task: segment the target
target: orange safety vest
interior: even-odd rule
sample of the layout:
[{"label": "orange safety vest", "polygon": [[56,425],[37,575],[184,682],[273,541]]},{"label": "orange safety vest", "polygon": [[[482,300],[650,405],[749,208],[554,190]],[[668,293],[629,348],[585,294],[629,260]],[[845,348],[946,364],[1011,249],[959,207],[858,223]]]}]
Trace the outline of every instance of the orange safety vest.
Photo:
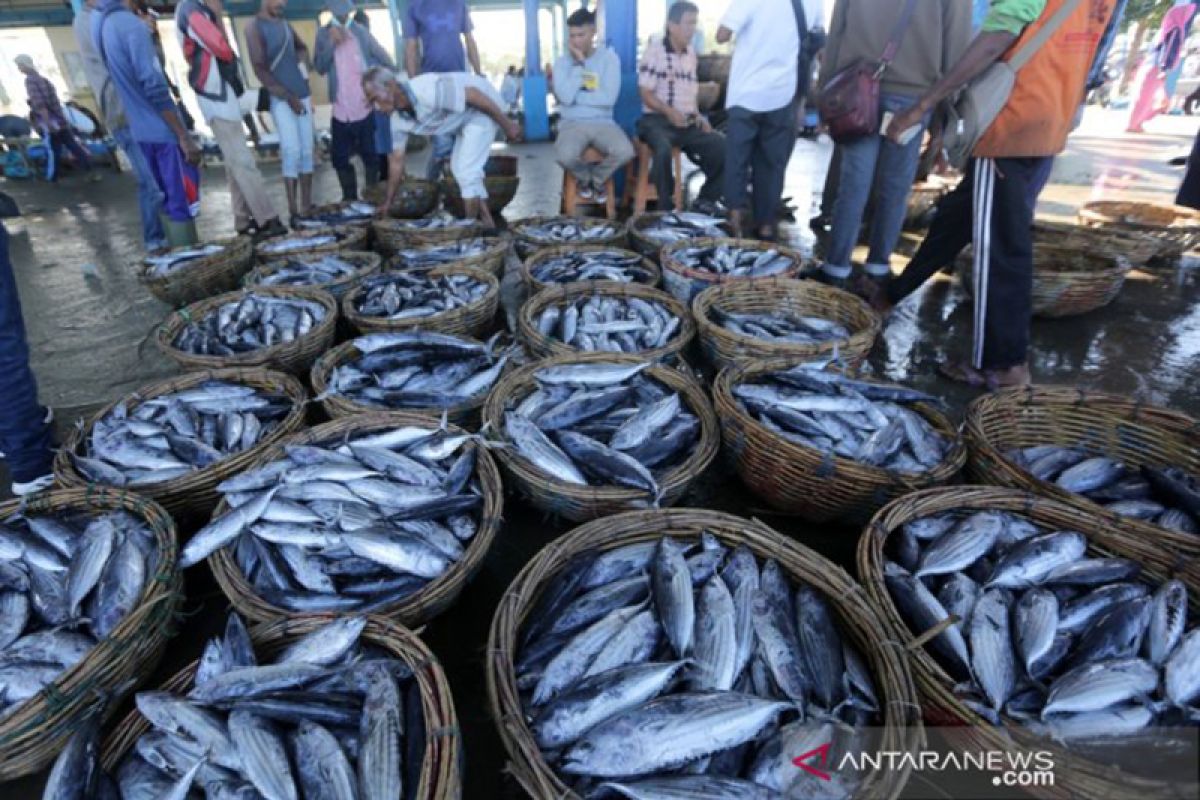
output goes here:
[{"label": "orange safety vest", "polygon": [[[1074,12],[1018,73],[1009,101],[976,146],[974,153],[977,157],[992,158],[1053,156],[1063,150],[1077,112],[1084,99],[1086,80],[1103,34],[1115,10],[1115,0],[1083,0]],[[1028,25],[1006,55],[1006,60],[1019,47],[1027,41],[1062,7],[1066,0],[1049,0],[1040,18]]]}]

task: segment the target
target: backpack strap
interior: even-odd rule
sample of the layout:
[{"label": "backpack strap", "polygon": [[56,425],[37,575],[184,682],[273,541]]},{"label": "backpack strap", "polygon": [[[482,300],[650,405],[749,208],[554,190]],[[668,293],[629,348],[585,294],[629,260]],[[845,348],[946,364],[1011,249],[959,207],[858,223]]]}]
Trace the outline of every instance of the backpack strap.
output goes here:
[{"label": "backpack strap", "polygon": [[1066,0],[1058,10],[1045,24],[1042,28],[1013,54],[1008,61],[1010,68],[1015,72],[1019,72],[1037,52],[1059,29],[1081,4],[1082,0]]}]

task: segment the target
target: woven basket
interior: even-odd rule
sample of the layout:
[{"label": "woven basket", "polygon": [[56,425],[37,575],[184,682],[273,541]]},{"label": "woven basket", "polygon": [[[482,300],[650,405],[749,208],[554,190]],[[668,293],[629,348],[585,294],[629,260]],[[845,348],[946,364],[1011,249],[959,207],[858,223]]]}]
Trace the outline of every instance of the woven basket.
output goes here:
[{"label": "woven basket", "polygon": [[[285,234],[264,240],[255,246],[255,254],[258,261],[263,263],[300,255],[306,255],[344,251],[363,251],[366,247],[370,228],[362,226],[338,226]],[[285,253],[271,252],[265,249],[274,243],[288,239],[301,239],[318,237],[331,234],[338,236],[338,240],[332,243],[303,247]]]},{"label": "woven basket", "polygon": [[[543,216],[523,219],[514,223],[511,228],[514,238],[517,255],[524,260],[539,250],[550,247],[580,245],[599,245],[624,248],[626,239],[625,231],[617,224],[603,219],[556,216]],[[526,229],[552,222],[573,223],[582,228],[594,228],[610,226],[618,231],[610,236],[571,242],[544,241],[525,233]]]},{"label": "woven basket", "polygon": [[626,227],[628,239],[632,249],[653,260],[660,264],[660,252],[665,245],[641,232],[646,227],[671,212],[648,212],[630,218]]},{"label": "woven basket", "polygon": [[[491,237],[480,237],[485,243],[484,251],[476,255],[448,262],[456,266],[474,267],[490,273],[498,279],[502,278],[505,266],[505,261],[511,246],[511,239],[506,235]],[[385,264],[385,271],[401,271],[419,268],[406,265],[403,255],[396,255]],[[413,249],[437,248],[449,242],[433,242],[426,244],[412,244]]]},{"label": "woven basket", "polygon": [[[430,213],[437,207],[439,196],[439,186],[436,182],[409,176],[402,183],[387,212],[392,218],[411,219],[423,217]],[[377,205],[383,204],[387,186],[382,183],[364,190],[364,199]]]},{"label": "woven basket", "polygon": [[[154,333],[157,347],[184,370],[217,369],[228,367],[265,367],[299,375],[307,370],[320,354],[326,351],[333,343],[337,320],[337,303],[331,295],[323,290],[294,287],[264,287],[251,290],[243,290],[200,301],[169,315]],[[324,319],[317,323],[309,333],[289,343],[283,343],[259,350],[227,357],[191,354],[179,350],[172,345],[177,336],[189,322],[202,319],[208,313],[228,302],[236,301],[248,293],[271,297],[308,300],[319,303],[326,311]]]},{"label": "woven basket", "polygon": [[[330,214],[335,214],[350,206],[352,201],[341,201],[343,202],[329,203],[314,207],[306,214],[299,217],[301,221],[310,218]],[[370,227],[373,218],[368,217],[359,219],[342,222],[341,225],[349,227]]]},{"label": "woven basket", "polygon": [[933,469],[921,474],[908,474],[889,471],[803,446],[785,438],[760,423],[733,395],[734,387],[766,373],[784,370],[798,364],[794,359],[770,359],[747,362],[722,370],[713,386],[714,405],[721,422],[723,443],[743,481],[751,491],[776,509],[817,522],[832,520],[863,521],[892,499],[917,490],[945,483],[959,472],[967,458],[966,448],[954,425],[939,411],[928,404],[918,403],[910,406],[952,443],[943,461]]},{"label": "woven basket", "polygon": [[[364,251],[339,251],[337,257],[358,266],[354,273],[343,278],[326,284],[312,285],[312,287],[326,291],[336,298],[341,298],[361,279],[379,271],[382,264],[382,257],[376,253]],[[243,287],[250,288],[259,285],[260,281],[290,263],[289,258],[265,263],[248,273],[243,282]],[[307,260],[308,256],[301,256],[298,260],[302,261]]]},{"label": "woven basket", "polygon": [[[820,590],[836,613],[842,634],[862,652],[870,667],[884,714],[878,748],[882,751],[912,753],[922,746],[924,738],[916,692],[905,654],[897,648],[882,645],[889,640],[885,628],[861,587],[843,570],[814,551],[759,522],[697,508],[629,512],[592,521],[553,541],[528,563],[505,592],[493,619],[488,644],[487,685],[491,712],[510,759],[508,768],[531,798],[579,800],[546,763],[527,722],[516,683],[514,663],[524,619],[533,609],[539,594],[555,576],[581,554],[652,541],[666,535],[696,539],[702,531],[713,535],[729,548],[745,546],[759,559],[775,559],[788,578]],[[908,778],[910,767],[870,772],[853,796],[881,800],[898,797]]]},{"label": "woven basket", "polygon": [[[1122,289],[1131,266],[1130,262],[1120,255],[1114,256],[1111,251],[1093,250],[1081,250],[1076,246],[1036,243],[1034,247],[1034,266],[1032,286],[1032,314],[1044,318],[1060,318],[1081,315],[1106,306],[1112,302]],[[964,289],[970,295],[974,296],[974,275],[969,255],[960,256],[960,267],[957,271]]]},{"label": "woven basket", "polygon": [[[517,453],[514,448],[507,446],[497,450],[498,457],[514,486],[538,508],[573,521],[581,521],[632,509],[645,508],[651,503],[645,492],[613,486],[580,486],[563,482],[548,476]],[[697,380],[685,372],[654,363],[642,373],[679,394],[700,423],[700,434],[694,451],[685,461],[660,477],[658,483],[662,494],[658,504],[665,507],[676,503],[716,457],[719,447],[718,422],[706,393]],[[593,353],[551,358],[525,366],[502,377],[488,397],[483,413],[484,426],[494,437],[504,440],[504,411],[525,397],[537,386],[535,374],[540,368],[579,363],[644,363],[640,357]]]},{"label": "woven basket", "polygon": [[[1037,738],[1019,724],[999,729],[961,703],[954,691],[955,681],[921,645],[928,637],[924,631],[911,631],[896,609],[884,581],[884,549],[887,537],[908,521],[951,510],[1002,511],[1015,514],[1050,529],[1079,531],[1089,538],[1089,556],[1135,557],[1143,565],[1143,574],[1160,582],[1171,576],[1161,559],[1144,560],[1124,547],[1132,541],[1125,535],[1107,530],[1107,520],[1085,510],[1010,489],[974,486],[957,486],[923,491],[895,500],[874,517],[859,540],[857,554],[859,578],[885,628],[879,639],[905,643],[927,724],[956,727],[962,736],[975,745],[964,750],[1013,752],[1047,750],[1053,754],[1054,782],[1027,790],[1034,796],[1049,798],[1096,798],[1110,800],[1194,797],[1197,789],[1141,779],[1109,766],[1098,764],[1069,752],[1050,740]],[[1193,599],[1200,586],[1192,581],[1188,587]]]},{"label": "woven basket", "polygon": [[593,297],[635,298],[659,304],[680,321],[680,325],[673,337],[666,345],[632,354],[639,360],[648,360],[670,362],[680,358],[682,351],[695,336],[696,325],[686,306],[665,292],[647,286],[601,281],[553,285],[532,296],[520,309],[518,317],[518,337],[534,357],[564,356],[583,352],[554,338],[544,335],[538,330],[536,321],[543,311],[552,306],[565,306],[578,300]]},{"label": "woven basket", "polygon": [[1165,259],[1177,259],[1200,244],[1200,212],[1190,208],[1174,205],[1119,201],[1094,201],[1083,206],[1078,213],[1080,223],[1087,226],[1150,234],[1160,241],[1161,247],[1158,256]]},{"label": "woven basket", "polygon": [[486,399],[486,394],[478,396],[464,403],[446,408],[411,408],[392,410],[359,404],[346,397],[334,395],[324,396],[327,391],[329,379],[335,367],[362,356],[353,339],[339,345],[322,355],[311,368],[310,382],[315,396],[321,398],[320,402],[327,415],[334,420],[361,415],[397,415],[407,416],[418,415],[428,419],[445,417],[456,424],[472,428],[477,426],[482,408]]},{"label": "woven basket", "polygon": [[1017,488],[1051,498],[1101,518],[1108,528],[1130,534],[1130,548],[1145,544],[1149,554],[1165,548],[1191,560],[1200,554],[1200,537],[1165,529],[1148,522],[1118,516],[1092,501],[1037,478],[1010,462],[1003,454],[1011,449],[1039,445],[1077,446],[1136,465],[1177,466],[1191,474],[1200,474],[1200,423],[1181,413],[1142,404],[1129,398],[1065,387],[1032,386],[1005,390],[981,396],[967,407],[963,430],[971,454],[967,469],[969,478],[978,483]]},{"label": "woven basket", "polygon": [[138,494],[158,503],[174,516],[210,514],[220,498],[215,489],[218,483],[242,471],[273,443],[301,428],[305,419],[307,396],[302,384],[292,376],[256,368],[232,368],[185,373],[181,376],[140,387],[137,391],[106,406],[82,426],[74,426],[54,459],[55,477],[59,484],[68,488],[88,487],[90,481],[77,470],[71,455],[81,454],[96,422],[111,413],[117,405],[123,403],[130,412],[147,400],[169,393],[193,388],[211,380],[230,382],[284,395],[292,402],[292,408],[276,427],[255,446],[182,477],[159,483],[136,487]]},{"label": "woven basket", "polygon": [[38,494],[24,501],[14,500],[0,505],[0,517],[6,518],[17,512],[33,515],[92,510],[126,510],[146,522],[153,534],[159,551],[158,574],[150,576],[137,605],[107,638],[99,642],[79,663],[65,671],[50,686],[0,719],[0,781],[8,781],[43,770],[58,754],[81,722],[93,712],[103,694],[112,696],[104,715],[110,717],[130,691],[153,674],[174,629],[176,609],[182,598],[182,584],[176,561],[177,553],[176,528],[170,516],[155,503],[130,493],[93,488],[64,490]]},{"label": "woven basket", "polygon": [[[480,569],[499,530],[502,517],[503,492],[499,471],[490,453],[478,442],[467,445],[476,449],[476,469],[483,495],[478,527],[462,558],[445,573],[405,599],[382,607],[373,613],[414,628],[427,622],[450,608],[468,583]],[[287,445],[307,445],[343,441],[348,437],[410,426],[428,427],[432,433],[438,424],[428,418],[410,414],[390,413],[360,415],[338,419],[300,432],[278,443],[262,455],[251,467],[258,467],[282,458]],[[258,595],[244,576],[226,547],[208,557],[208,563],[218,584],[235,609],[247,619],[256,622],[301,616],[290,610],[272,605]],[[222,500],[213,516],[224,514],[228,505]],[[447,429],[458,434],[461,430],[451,425]]]},{"label": "woven basket", "polygon": [[143,261],[139,274],[140,279],[150,293],[163,302],[173,307],[189,304],[210,296],[234,290],[253,263],[254,247],[251,238],[243,236],[215,242],[226,247],[220,253],[190,261],[188,265],[163,276],[152,276],[148,267]]},{"label": "woven basket", "polygon": [[716,284],[760,280],[764,278],[733,277],[688,267],[676,259],[675,252],[690,247],[704,247],[725,244],[744,249],[762,251],[773,250],[794,260],[794,267],[771,278],[790,278],[797,277],[804,264],[802,256],[792,249],[756,240],[738,239],[699,238],[675,243],[662,247],[660,255],[660,262],[663,268],[663,279],[665,288],[682,302],[689,303],[702,291]]},{"label": "woven basket", "polygon": [[411,226],[410,221],[397,219],[380,219],[374,221],[371,226],[377,251],[384,255],[390,256],[403,249],[425,245],[440,244],[479,237],[483,230],[482,224],[475,222],[468,226],[461,226],[427,229],[415,228]]},{"label": "woven basket", "polygon": [[1033,228],[1035,245],[1040,244],[1056,245],[1068,249],[1123,257],[1135,267],[1141,267],[1159,255],[1163,244],[1151,234],[1114,226],[1102,227],[1093,227],[1072,222],[1066,223],[1037,218]]},{"label": "woven basket", "polygon": [[[500,214],[503,210],[514,198],[519,188],[519,162],[517,156],[505,155],[491,155],[485,165],[485,185],[488,208],[494,214]],[[457,182],[451,174],[443,179],[441,186],[446,207],[460,217],[465,215],[465,209]]]},{"label": "woven basket", "polygon": [[[835,354],[846,369],[857,370],[869,353],[882,325],[881,317],[858,297],[847,292],[808,280],[770,279],[719,284],[703,291],[691,303],[705,357],[715,368],[722,369],[739,361],[777,357],[809,362]],[[840,323],[852,333],[849,339],[818,344],[774,342],[737,334],[714,322],[709,313],[715,307],[734,313],[759,313],[782,312],[822,318]]]},{"label": "woven basket", "polygon": [[[533,278],[533,271],[544,261],[562,255],[596,253],[613,253],[620,257],[636,256],[636,253],[624,249],[598,245],[586,245],[582,246],[568,245],[570,246],[549,247],[538,250],[522,262],[521,267],[522,278],[533,294],[559,284],[559,282],[546,283]],[[641,285],[656,287],[661,279],[661,270],[655,262],[643,256],[638,265],[653,277],[648,281],[636,281]]]},{"label": "woven basket", "polygon": [[429,270],[430,276],[464,275],[487,286],[486,294],[478,300],[467,305],[431,316],[395,320],[364,315],[356,309],[356,303],[366,292],[368,287],[361,284],[342,298],[341,307],[343,318],[360,333],[392,332],[396,331],[421,329],[468,337],[476,337],[488,332],[493,325],[499,302],[500,291],[498,279],[490,273],[473,267],[451,264]]},{"label": "woven basket", "polygon": [[[462,769],[463,752],[460,731],[450,686],[436,657],[412,631],[378,616],[370,616],[360,638],[401,661],[411,669],[420,691],[427,741],[422,765],[420,782],[415,793],[404,795],[422,800],[458,800],[462,793]],[[278,619],[251,629],[250,634],[256,652],[265,657],[272,657],[286,646],[332,620],[330,615],[308,615],[287,619]],[[150,731],[150,723],[135,709],[122,720],[104,742],[101,751],[101,764],[106,771],[113,772],[141,736]],[[160,686],[161,691],[183,694],[192,687],[199,662],[193,662]]]}]

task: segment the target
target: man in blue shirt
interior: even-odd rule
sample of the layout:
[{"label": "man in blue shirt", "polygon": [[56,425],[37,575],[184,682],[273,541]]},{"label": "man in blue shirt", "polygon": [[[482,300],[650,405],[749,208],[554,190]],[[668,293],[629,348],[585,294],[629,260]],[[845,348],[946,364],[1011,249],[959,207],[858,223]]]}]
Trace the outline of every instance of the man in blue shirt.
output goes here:
[{"label": "man in blue shirt", "polygon": [[[474,74],[482,75],[478,48],[472,33],[473,27],[465,0],[412,0],[403,22],[403,32],[405,39],[405,67],[410,79],[424,73],[452,73],[465,72],[468,60]],[[444,170],[454,146],[454,135],[439,135],[432,138],[433,152],[427,170],[427,179],[436,180]]]}]

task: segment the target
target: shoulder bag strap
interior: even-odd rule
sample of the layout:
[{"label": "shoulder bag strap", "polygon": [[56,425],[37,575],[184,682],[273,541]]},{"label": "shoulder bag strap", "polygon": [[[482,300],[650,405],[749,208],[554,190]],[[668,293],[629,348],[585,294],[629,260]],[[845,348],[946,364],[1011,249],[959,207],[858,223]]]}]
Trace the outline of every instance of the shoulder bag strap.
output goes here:
[{"label": "shoulder bag strap", "polygon": [[270,70],[272,74],[281,62],[289,47],[294,47],[294,45],[290,23],[285,19],[283,23],[285,30],[285,40],[281,47],[280,51],[272,61],[270,65]]},{"label": "shoulder bag strap", "polygon": [[886,45],[880,58],[880,64],[883,69],[893,61],[898,53],[899,47],[903,40],[905,34],[910,25],[915,12],[916,0],[906,0],[902,12],[893,29]]},{"label": "shoulder bag strap", "polygon": [[1042,28],[1013,54],[1008,61],[1010,68],[1015,72],[1020,71],[1037,52],[1058,30],[1075,11],[1083,0],[1066,0],[1056,13],[1050,18]]}]

